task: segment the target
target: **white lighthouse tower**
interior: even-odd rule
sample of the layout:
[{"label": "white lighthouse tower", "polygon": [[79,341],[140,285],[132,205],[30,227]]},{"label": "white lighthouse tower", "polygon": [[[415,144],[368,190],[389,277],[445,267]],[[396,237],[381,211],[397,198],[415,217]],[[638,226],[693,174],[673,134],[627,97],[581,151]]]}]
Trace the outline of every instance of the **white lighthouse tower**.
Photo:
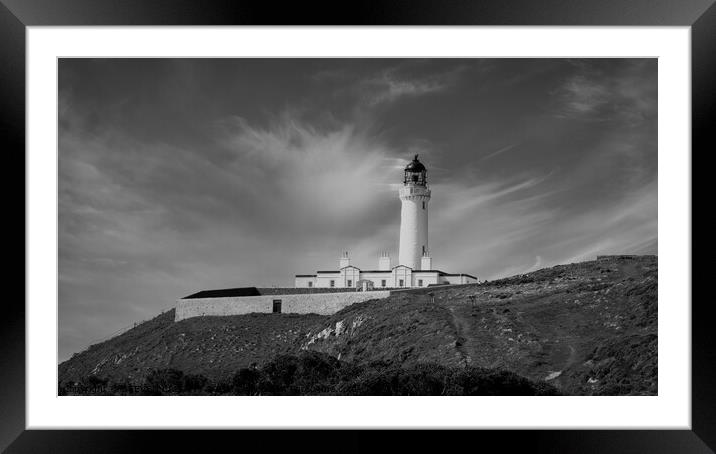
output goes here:
[{"label": "white lighthouse tower", "polygon": [[428,257],[428,203],[431,197],[431,192],[427,185],[427,172],[425,167],[418,159],[418,154],[406,167],[403,185],[399,190],[399,196],[402,201],[399,250],[399,265],[404,265],[416,270],[422,269],[422,263],[428,264],[431,260],[422,260],[423,257]]},{"label": "white lighthouse tower", "polygon": [[431,198],[431,192],[427,184],[427,170],[415,154],[414,159],[405,167],[403,184],[399,190],[399,196],[402,203],[398,263],[392,263],[389,253],[385,251],[381,253],[378,262],[378,269],[362,270],[351,263],[347,253],[341,258],[338,269],[318,271],[314,274],[295,274],[295,287],[346,288],[383,291],[394,288],[428,287],[434,285],[457,285],[477,282],[477,277],[462,273],[448,273],[435,268],[428,250],[428,204]]}]

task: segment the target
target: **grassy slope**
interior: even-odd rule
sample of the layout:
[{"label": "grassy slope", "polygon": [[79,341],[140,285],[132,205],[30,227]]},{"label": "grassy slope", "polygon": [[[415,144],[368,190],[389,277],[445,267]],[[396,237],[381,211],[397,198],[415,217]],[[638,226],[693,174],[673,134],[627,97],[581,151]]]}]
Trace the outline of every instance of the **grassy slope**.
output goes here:
[{"label": "grassy slope", "polygon": [[236,370],[254,363],[262,364],[279,354],[297,353],[301,338],[305,337],[307,328],[328,317],[319,315],[269,314],[255,314],[221,317],[199,317],[175,322],[173,309],[112,339],[93,346],[59,365],[59,382],[76,381],[91,374],[112,379],[128,378],[132,381],[141,381],[152,368],[176,368],[188,373],[200,373],[213,379],[230,377]]},{"label": "grassy slope", "polygon": [[657,308],[657,262],[655,257],[642,257],[635,260],[589,262],[559,266],[489,283],[418,290],[395,294],[388,299],[355,304],[332,316],[281,314],[253,314],[240,316],[195,318],[173,323],[174,311],[161,315],[117,337],[93,346],[58,366],[60,381],[73,381],[93,373],[101,377],[140,379],[152,368],[174,367],[188,373],[201,373],[211,378],[223,378],[252,363],[262,365],[281,353],[295,353],[302,349],[325,352],[342,359],[361,362],[380,360],[408,365],[424,362],[435,362],[448,366],[472,365],[508,369],[535,380],[548,380],[568,394],[655,394],[657,390],[656,322]]},{"label": "grassy slope", "polygon": [[347,360],[365,361],[376,359],[409,363],[436,361],[446,365],[465,364],[494,368],[504,368],[535,380],[547,379],[568,394],[657,394],[657,262],[655,257],[642,257],[636,260],[600,262],[595,261],[555,267],[520,276],[487,283],[408,292],[392,296],[388,301],[368,302],[352,306],[336,314],[313,331],[303,348],[326,352]]}]

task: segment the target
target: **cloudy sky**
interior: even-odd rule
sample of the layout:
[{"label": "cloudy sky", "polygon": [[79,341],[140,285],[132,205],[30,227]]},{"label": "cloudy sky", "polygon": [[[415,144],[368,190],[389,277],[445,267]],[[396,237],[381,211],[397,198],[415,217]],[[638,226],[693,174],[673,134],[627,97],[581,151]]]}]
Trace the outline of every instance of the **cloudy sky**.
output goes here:
[{"label": "cloudy sky", "polygon": [[433,195],[430,205],[430,247],[435,268],[490,279],[558,264],[586,260],[605,253],[657,253],[657,61],[650,59],[62,59],[59,66],[59,298],[60,360],[125,326],[153,317],[180,297],[204,289],[240,286],[292,286],[293,275],[335,268],[341,251],[349,250],[356,266],[375,269],[379,252],[386,249],[397,259],[400,205],[396,185],[402,181],[402,168],[416,152],[427,167]]}]

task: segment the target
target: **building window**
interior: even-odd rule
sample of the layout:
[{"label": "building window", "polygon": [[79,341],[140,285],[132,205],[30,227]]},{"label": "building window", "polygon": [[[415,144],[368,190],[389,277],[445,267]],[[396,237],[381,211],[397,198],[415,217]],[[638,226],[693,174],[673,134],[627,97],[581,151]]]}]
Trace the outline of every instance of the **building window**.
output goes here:
[{"label": "building window", "polygon": [[281,313],[281,310],[282,300],[278,299],[277,300],[273,300],[273,313]]},{"label": "building window", "polygon": [[308,287],[310,288],[313,287],[313,282],[309,281],[308,283]]},{"label": "building window", "polygon": [[335,280],[330,280],[330,286],[331,288],[335,287]]},{"label": "building window", "polygon": [[352,280],[348,279],[350,280],[347,280],[347,285],[348,287],[352,287]]},{"label": "building window", "polygon": [[421,287],[423,286],[423,281],[424,280],[420,279],[418,281],[418,286]]},{"label": "building window", "polygon": [[386,280],[381,280],[381,287],[386,287]]},{"label": "building window", "polygon": [[405,280],[401,279],[399,281],[399,287],[403,287],[404,285],[404,281]]}]

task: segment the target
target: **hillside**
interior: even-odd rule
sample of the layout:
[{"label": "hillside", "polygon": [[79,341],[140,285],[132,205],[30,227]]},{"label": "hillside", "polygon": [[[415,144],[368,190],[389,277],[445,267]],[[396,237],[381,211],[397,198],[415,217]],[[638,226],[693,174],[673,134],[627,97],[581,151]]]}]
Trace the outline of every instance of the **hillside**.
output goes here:
[{"label": "hillside", "polygon": [[324,352],[345,360],[362,362],[372,360],[397,361],[407,365],[429,360],[445,365],[468,365],[509,370],[533,380],[546,380],[568,394],[657,394],[657,258],[648,257],[618,258],[558,266],[488,283],[408,291],[391,296],[388,301],[372,301],[354,305],[336,314],[312,331],[302,348]]},{"label": "hillside", "polygon": [[331,316],[279,314],[257,314],[223,317],[203,317],[173,322],[173,311],[167,312],[117,337],[93,346],[59,365],[59,383],[79,380],[90,375],[118,380],[141,382],[151,369],[174,367],[186,373],[202,374],[213,380],[230,378],[238,369],[254,364],[262,366],[281,354],[295,354],[303,350],[326,353],[343,361],[359,364],[378,361],[409,368],[428,362],[450,367],[472,366],[508,370],[535,381],[546,381],[567,394],[657,394],[657,258],[652,256],[635,257],[613,257],[601,260],[558,266],[487,283],[410,290],[395,293],[387,299],[355,304]]},{"label": "hillside", "polygon": [[254,314],[220,317],[200,317],[174,322],[174,310],[170,310],[114,338],[92,346],[59,365],[59,382],[79,381],[90,375],[117,380],[127,379],[131,382],[140,383],[152,369],[177,368],[186,373],[201,374],[211,379],[227,379],[238,369],[255,364],[262,364],[277,355],[296,353],[309,329],[328,316],[283,314]]}]

